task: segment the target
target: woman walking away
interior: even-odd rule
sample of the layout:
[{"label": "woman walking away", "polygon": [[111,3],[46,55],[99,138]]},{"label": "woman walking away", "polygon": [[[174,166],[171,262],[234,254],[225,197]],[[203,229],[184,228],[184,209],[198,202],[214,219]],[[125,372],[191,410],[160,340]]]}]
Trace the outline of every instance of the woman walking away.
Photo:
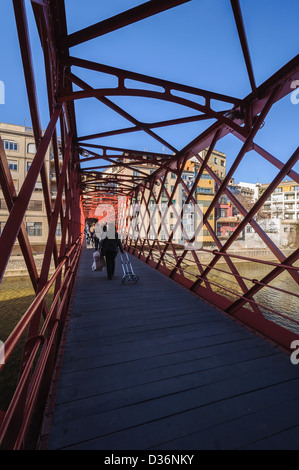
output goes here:
[{"label": "woman walking away", "polygon": [[101,254],[105,256],[106,259],[107,275],[110,281],[113,277],[115,269],[115,260],[118,252],[118,248],[120,249],[121,253],[125,253],[124,252],[121,242],[118,237],[118,233],[114,230],[109,229],[107,232],[107,226],[103,226],[103,232],[102,239],[100,243],[99,250],[101,250]]},{"label": "woman walking away", "polygon": [[89,228],[88,224],[86,224],[84,229],[84,233],[86,241],[86,245],[89,245],[90,238],[89,235]]},{"label": "woman walking away", "polygon": [[93,223],[90,228],[90,234],[91,242],[93,247],[95,246],[95,242],[94,238],[95,234],[95,223]]},{"label": "woman walking away", "polygon": [[100,225],[98,221],[95,226],[94,236],[95,250],[98,250],[99,246],[99,242],[101,238],[102,234],[102,230]]}]

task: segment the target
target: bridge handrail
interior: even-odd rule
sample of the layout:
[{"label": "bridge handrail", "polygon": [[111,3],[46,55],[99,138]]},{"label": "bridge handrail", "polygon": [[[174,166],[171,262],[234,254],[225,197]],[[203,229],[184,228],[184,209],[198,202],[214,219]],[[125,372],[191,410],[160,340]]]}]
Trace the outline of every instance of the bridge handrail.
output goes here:
[{"label": "bridge handrail", "polygon": [[[32,342],[32,348],[24,363],[14,394],[4,415],[0,428],[0,447],[6,448],[21,449],[37,400],[41,393],[46,399],[48,392],[48,386],[43,390],[43,381],[46,372],[51,378],[55,362],[55,354],[51,357],[59,342],[58,328],[64,326],[64,322],[61,318],[63,310],[68,307],[70,290],[72,286],[76,273],[82,246],[83,238],[81,234],[66,255],[61,258],[56,270],[40,292],[35,298],[4,344],[5,356],[5,363],[1,365],[0,372],[5,366],[6,361],[14,351],[19,342],[32,320],[44,303],[46,295],[55,281],[62,272],[63,267],[68,263],[63,279],[56,293],[38,336],[32,337],[27,340],[27,344]],[[42,347],[39,356],[37,351]],[[50,368],[47,361],[51,363]]]},{"label": "bridge handrail", "polygon": [[[281,263],[268,260],[257,259],[218,250],[200,248],[195,250],[182,247],[184,255],[178,252],[176,256],[165,252],[165,247],[172,244],[164,240],[152,246],[149,251],[145,241],[150,245],[150,239],[131,240],[127,235],[126,247],[132,254],[203,298],[225,312],[234,316],[269,339],[282,347],[286,352],[290,351],[291,344],[294,339],[298,339],[299,329],[299,321],[288,312],[278,311],[270,306],[263,304],[260,299],[256,299],[256,291],[251,293],[251,289],[269,288],[271,290],[285,294],[297,299],[299,298],[299,293],[270,284],[272,272],[281,272],[298,273],[299,267],[292,264],[296,261],[296,250]],[[227,271],[212,264],[213,256],[222,256],[229,264],[233,258],[248,262],[259,263],[272,267],[272,271],[261,280],[250,278],[241,274],[236,270]],[[198,255],[203,252],[212,255],[212,260],[204,260],[198,259]],[[224,285],[221,274],[230,275],[235,279],[235,283],[229,278]],[[251,288],[242,289],[245,281],[253,283]],[[193,257],[185,257],[188,251],[193,252]],[[201,276],[205,270],[209,270],[210,275]],[[197,272],[192,272],[192,266],[197,267]],[[282,326],[280,319],[285,320]],[[187,267],[185,262],[190,263]]]}]

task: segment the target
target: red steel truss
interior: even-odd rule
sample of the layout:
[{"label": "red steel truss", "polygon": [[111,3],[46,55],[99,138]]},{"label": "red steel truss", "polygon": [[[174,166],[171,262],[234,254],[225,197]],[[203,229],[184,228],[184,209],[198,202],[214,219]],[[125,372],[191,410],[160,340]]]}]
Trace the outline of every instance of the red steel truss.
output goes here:
[{"label": "red steel truss", "polygon": [[[39,419],[44,409],[57,352],[62,335],[81,250],[85,218],[94,217],[102,218],[105,213],[105,204],[113,206],[117,212],[121,200],[122,233],[128,251],[228,314],[240,320],[288,350],[293,339],[298,338],[299,317],[287,318],[294,328],[284,328],[264,314],[264,307],[254,298],[262,289],[271,288],[299,298],[297,294],[270,284],[283,272],[299,285],[298,263],[299,248],[286,258],[254,217],[286,175],[299,184],[299,174],[293,169],[299,158],[299,148],[284,163],[257,144],[254,140],[273,105],[292,92],[291,83],[299,79],[299,56],[295,57],[260,86],[256,85],[239,0],[230,0],[252,92],[241,99],[74,57],[68,52],[70,48],[191,0],[152,0],[72,34],[67,34],[64,0],[32,0],[31,3],[44,55],[50,118],[46,131],[42,132],[25,5],[25,0],[12,0],[15,16],[33,129],[37,151],[25,181],[18,194],[14,187],[3,145],[0,139],[0,184],[10,214],[0,238],[0,271],[2,279],[14,245],[17,239],[21,248],[36,297],[4,344],[6,363],[24,336],[26,337],[18,383],[9,408],[0,415],[0,441],[3,448],[17,449],[34,447],[37,439]],[[163,194],[167,199],[167,208],[172,207],[173,195],[180,184],[185,191],[187,203],[196,206],[195,189],[204,171],[209,173],[215,184],[215,194],[195,233],[204,227],[213,238],[214,248],[201,247],[195,250],[174,243],[174,230],[181,225],[181,212],[177,212],[176,226],[164,241],[159,238],[164,221],[161,216],[156,236],[151,239],[149,223],[151,200],[159,206]],[[230,190],[228,183],[244,157],[250,149],[277,169],[277,175],[252,208],[248,211]],[[42,268],[38,273],[24,224],[24,217],[36,180],[40,174],[49,228]],[[129,127],[78,137],[74,102],[93,97],[130,123]],[[136,118],[110,99],[116,96],[143,97],[184,106],[194,113],[188,117],[146,123]],[[226,194],[242,216],[242,221],[227,241],[220,240],[208,219],[222,194]],[[247,225],[251,226],[274,256],[275,261],[265,261],[232,254],[230,250],[240,233]],[[169,150],[168,154],[89,143],[94,139],[141,132],[157,141]],[[209,167],[209,160],[218,142],[228,134],[234,135],[243,145],[223,180]],[[159,136],[156,128],[214,119],[198,137],[181,149]],[[113,76],[118,86],[111,88],[94,88],[74,74],[73,67]],[[50,143],[53,147],[58,188],[55,204],[51,204],[48,177],[44,161]],[[268,265],[269,273],[261,279],[249,279],[239,273],[238,264],[239,259]],[[220,275],[225,269],[218,264],[223,260],[238,289],[222,286],[221,294],[211,272]],[[194,156],[200,170],[190,188],[182,177],[186,162]],[[132,236],[131,223],[136,221],[143,234],[136,238]],[[55,233],[59,221],[63,229],[59,250]],[[170,172],[175,175],[172,191],[164,184]],[[136,215],[133,208],[137,201],[145,207],[145,211]],[[226,104],[226,111],[216,111],[210,102]],[[52,286],[54,290],[51,305],[45,303],[46,296]],[[151,174],[141,168],[150,162],[156,170]],[[130,170],[130,175],[114,171],[106,172],[108,168]],[[50,261],[54,259],[55,273],[49,277]],[[60,170],[58,144],[62,151],[63,165]],[[202,252],[211,256],[208,262],[201,261]],[[285,316],[268,307],[267,311],[279,317]],[[138,86],[127,86],[127,81],[138,82]],[[199,155],[205,148],[209,150],[204,158]],[[139,171],[132,173],[137,164]],[[81,90],[74,92],[73,85]],[[0,364],[0,371],[6,367]]]}]

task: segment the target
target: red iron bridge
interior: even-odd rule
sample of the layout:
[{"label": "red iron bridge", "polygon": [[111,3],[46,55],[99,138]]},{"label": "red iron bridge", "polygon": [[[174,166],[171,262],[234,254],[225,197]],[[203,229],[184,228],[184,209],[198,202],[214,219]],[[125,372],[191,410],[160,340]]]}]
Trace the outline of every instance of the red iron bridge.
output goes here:
[{"label": "red iron bridge", "polygon": [[[257,214],[281,182],[289,178],[299,185],[299,175],[295,168],[299,157],[298,147],[283,161],[260,145],[258,138],[272,108],[290,98],[299,80],[299,55],[295,57],[257,86],[239,0],[227,0],[250,89],[248,96],[237,98],[81,58],[83,44],[127,28],[156,16],[167,23],[169,15],[192,14],[195,0],[151,0],[105,19],[68,34],[64,0],[12,0],[36,149],[36,154],[21,188],[15,188],[3,143],[0,138],[0,185],[9,213],[0,238],[0,271],[2,280],[15,243],[20,246],[35,294],[35,298],[8,337],[3,339],[1,373],[5,373],[12,357],[22,343],[18,378],[8,406],[0,412],[0,441],[2,449],[115,449],[119,450],[134,449],[299,449],[299,312],[286,313],[272,305],[264,305],[259,294],[265,291],[299,302],[299,251],[297,246],[286,256],[259,223]],[[149,217],[151,201],[158,207],[163,196],[170,208],[179,184],[185,190],[185,204],[196,206],[195,189],[205,171],[215,183],[215,193],[201,219],[201,226],[213,239],[213,247],[200,246],[195,249],[176,243],[173,230],[162,240],[163,216],[158,224],[156,237],[150,236]],[[122,267],[118,255],[114,279],[109,283],[105,272],[91,271],[93,249],[85,242],[84,229],[86,220],[96,217],[100,204],[115,210],[122,243],[140,280],[136,283],[122,283]],[[245,207],[231,190],[229,184],[240,164],[253,155],[275,170],[276,175],[251,208]],[[24,222],[26,211],[38,177],[41,178],[49,229],[41,269],[37,268]],[[50,119],[44,132],[38,97],[26,2],[31,6],[42,51]],[[108,109],[117,118],[111,130],[80,136],[78,102],[93,101]],[[143,99],[183,107],[186,114],[162,121],[160,117],[149,123],[139,115],[126,111],[122,99]],[[220,238],[209,218],[224,193],[243,217],[229,239]],[[208,162],[219,143],[229,135],[240,144],[225,177],[221,179]],[[96,143],[102,138],[114,139],[127,134],[149,137],[168,150],[161,153]],[[250,226],[271,255],[268,259],[233,253],[237,239]],[[181,149],[155,131],[196,122],[204,129]],[[57,183],[56,203],[51,202],[45,156],[50,144],[53,149]],[[241,261],[267,267],[267,274],[253,278],[240,273]],[[187,186],[183,173],[186,164],[192,157],[198,165],[198,172],[192,184]],[[137,216],[140,232],[136,238],[130,229]],[[133,213],[137,201],[145,208],[144,213]],[[274,283],[279,276],[286,276],[283,288]],[[151,174],[140,169],[150,163],[155,168]],[[130,125],[117,130],[119,117]],[[58,244],[56,237],[58,223],[63,231]],[[166,185],[169,174],[174,175],[172,188]],[[103,77],[113,79],[113,86],[107,85]],[[77,46],[80,53],[76,57],[70,51]],[[224,283],[224,272],[234,282]],[[183,225],[177,213],[176,226]],[[97,79],[87,83],[89,74]],[[58,165],[61,153],[64,165]],[[281,123],[287,117],[281,112]],[[88,113],[83,117],[88,124]]]}]

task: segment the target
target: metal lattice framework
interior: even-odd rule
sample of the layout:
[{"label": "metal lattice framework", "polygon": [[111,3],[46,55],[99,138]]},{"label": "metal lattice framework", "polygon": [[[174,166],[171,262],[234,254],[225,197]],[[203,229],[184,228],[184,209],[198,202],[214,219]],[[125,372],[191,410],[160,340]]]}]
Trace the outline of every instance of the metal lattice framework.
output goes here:
[{"label": "metal lattice framework", "polygon": [[[121,197],[130,209],[137,201],[145,207],[144,214],[138,214],[138,224],[143,227],[143,235],[136,238],[131,236],[132,211],[125,219],[127,250],[172,279],[287,349],[297,336],[299,318],[288,318],[294,327],[287,329],[269,319],[255,296],[266,287],[281,290],[269,284],[284,272],[298,285],[298,248],[287,258],[259,224],[255,216],[278,185],[287,176],[299,184],[299,174],[293,169],[299,158],[299,148],[284,163],[255,142],[255,138],[273,105],[292,92],[291,83],[299,79],[299,56],[295,57],[260,86],[256,84],[240,8],[238,0],[230,1],[251,87],[251,94],[241,99],[74,57],[69,52],[70,48],[114,31],[161,12],[185,3],[190,0],[152,0],[68,35],[64,0],[32,0],[31,3],[44,55],[50,118],[46,131],[42,133],[25,4],[25,0],[13,0],[14,10],[33,129],[37,151],[23,186],[17,194],[8,166],[3,144],[0,140],[0,184],[10,213],[0,239],[0,270],[2,279],[14,245],[18,239],[36,295],[35,299],[5,343],[5,352],[7,361],[22,337],[26,336],[18,384],[10,405],[2,417],[0,440],[4,447],[17,449],[30,446],[36,440],[36,429],[32,433],[32,418],[43,410],[62,334],[81,249],[84,217],[93,217],[98,206],[107,203],[114,205]],[[187,204],[196,205],[195,190],[204,172],[208,172],[215,184],[215,193],[206,212],[201,214],[201,224],[196,228],[197,233],[204,227],[212,237],[215,248],[185,249],[174,244],[174,229],[182,224],[178,212],[176,226],[163,242],[159,236],[164,222],[161,216],[156,238],[149,237],[150,200],[159,206],[163,193],[169,209],[179,184],[185,190]],[[228,187],[229,181],[250,149],[277,169],[277,175],[252,208],[248,211]],[[41,176],[49,227],[49,231],[41,273],[37,270],[23,220],[36,180]],[[96,100],[130,123],[129,127],[77,137],[75,102],[89,98]],[[111,97],[121,96],[147,98],[175,104],[190,109],[191,116],[147,123],[136,118],[114,102]],[[222,194],[226,195],[242,216],[242,221],[227,241],[220,240],[209,219]],[[275,261],[265,261],[231,254],[229,250],[247,225],[251,226],[274,256]],[[94,139],[137,133],[148,135],[169,150],[169,154],[89,143]],[[212,153],[218,142],[230,133],[243,144],[223,180],[209,166]],[[200,121],[208,125],[201,134],[182,149],[178,149],[170,142],[159,136],[157,129]],[[76,75],[73,68],[112,76],[118,85],[110,88],[94,88]],[[55,204],[51,205],[48,178],[44,161],[50,143],[53,147],[58,189]],[[261,279],[248,279],[239,273],[238,259],[267,264],[270,272]],[[219,268],[219,261],[225,262],[227,270],[238,289],[222,286],[221,293],[210,273],[221,275],[224,268]],[[183,176],[185,165],[190,158],[195,158],[200,169],[191,187],[187,186]],[[59,220],[62,228],[62,240],[58,251],[55,234]],[[174,186],[170,191],[164,183],[170,173],[175,175]],[[60,170],[57,127],[60,128],[60,145],[63,155],[63,166]],[[138,164],[137,175],[105,170],[122,168],[133,172]],[[53,285],[54,293],[50,307],[45,304],[46,296]],[[50,262],[53,258],[56,272],[49,277]],[[200,253],[208,253],[210,261],[203,263]],[[144,169],[149,163],[156,169],[150,174]],[[298,298],[297,294],[285,288],[283,292]],[[218,111],[218,104],[225,105],[225,111]],[[203,150],[208,150],[204,158],[200,155]],[[277,317],[285,316],[273,310]],[[63,206],[63,194],[67,202]]]}]

